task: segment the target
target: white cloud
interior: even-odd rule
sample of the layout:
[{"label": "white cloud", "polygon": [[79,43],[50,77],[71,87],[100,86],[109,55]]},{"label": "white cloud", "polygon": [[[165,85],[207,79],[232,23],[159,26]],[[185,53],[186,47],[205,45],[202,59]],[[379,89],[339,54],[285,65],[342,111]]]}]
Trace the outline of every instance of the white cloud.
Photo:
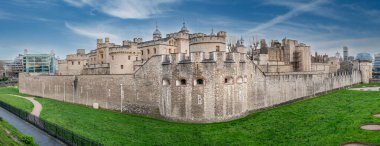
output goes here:
[{"label": "white cloud", "polygon": [[172,4],[179,1],[180,0],[110,0],[106,2],[99,0],[63,0],[66,2],[74,6],[79,7],[89,6],[96,10],[97,10],[111,16],[120,18],[125,19],[143,19],[152,17],[153,15],[160,14],[161,14],[169,9],[162,6],[165,4]]},{"label": "white cloud", "polygon": [[[338,11],[335,10],[330,7],[323,7],[322,5],[318,5],[311,5],[305,12],[324,17],[337,20],[344,20],[346,19],[339,15],[338,16]],[[298,0],[294,1],[289,1],[291,0],[286,1],[282,0],[265,0],[264,3],[264,4],[269,5],[282,6],[287,7],[291,9],[295,9],[301,7],[306,3],[303,2]],[[333,4],[332,1],[325,1],[322,3],[326,3]]]},{"label": "white cloud", "polygon": [[120,41],[121,40],[119,35],[113,34],[115,33],[110,33],[110,30],[104,30],[103,26],[99,25],[95,26],[91,26],[87,25],[87,27],[77,26],[72,25],[67,22],[65,22],[65,26],[73,32],[79,35],[89,38],[94,39],[108,37],[111,39],[118,41]]},{"label": "white cloud", "polygon": [[[249,30],[249,32],[257,32],[266,29],[275,25],[282,22],[286,21],[291,18],[296,16],[304,12],[306,12],[314,10],[314,8],[322,4],[328,2],[325,0],[317,0],[310,3],[301,5],[298,5],[300,6],[294,8],[285,14],[278,16],[274,18],[269,21],[259,25],[256,27]],[[288,5],[290,5],[289,3]]]}]

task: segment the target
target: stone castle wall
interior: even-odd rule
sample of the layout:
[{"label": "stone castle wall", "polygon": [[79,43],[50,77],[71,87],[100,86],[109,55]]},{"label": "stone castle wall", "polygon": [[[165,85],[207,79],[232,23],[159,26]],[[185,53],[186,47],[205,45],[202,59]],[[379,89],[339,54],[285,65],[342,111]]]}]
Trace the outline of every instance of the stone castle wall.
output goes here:
[{"label": "stone castle wall", "polygon": [[86,105],[98,103],[101,108],[119,110],[121,106],[124,112],[146,115],[184,122],[198,122],[202,123],[226,121],[244,116],[250,112],[290,101],[358,83],[362,81],[362,75],[358,70],[348,74],[328,74],[312,72],[292,73],[283,74],[279,73],[263,73],[251,60],[247,60],[244,54],[236,53],[212,52],[207,55],[201,52],[196,52],[185,58],[183,54],[158,55],[151,58],[132,74],[124,75],[91,75],[69,76],[34,76],[27,74],[21,74],[19,80],[20,92],[58,100]]}]

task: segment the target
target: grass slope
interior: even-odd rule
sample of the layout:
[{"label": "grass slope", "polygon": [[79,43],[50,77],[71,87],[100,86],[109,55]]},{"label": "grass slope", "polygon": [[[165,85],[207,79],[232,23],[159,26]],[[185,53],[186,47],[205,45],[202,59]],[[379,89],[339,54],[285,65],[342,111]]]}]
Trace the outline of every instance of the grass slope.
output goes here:
[{"label": "grass slope", "polygon": [[32,141],[28,141],[28,144],[24,143],[27,141],[25,141],[26,137],[30,137],[25,135],[24,135],[11,125],[5,121],[0,118],[0,145],[3,146],[18,146],[22,145],[29,146],[36,146],[36,145],[32,139]]},{"label": "grass slope", "polygon": [[[0,101],[2,101],[7,103],[11,105],[19,108],[26,111],[31,112],[34,106],[33,106],[32,102],[29,101],[25,99],[6,94],[0,94]],[[1,89],[0,91],[1,93]]]},{"label": "grass slope", "polygon": [[375,144],[380,144],[380,131],[366,131],[359,128],[361,124],[370,123],[380,123],[380,118],[373,117],[372,114],[380,112],[380,92],[341,90],[315,98],[301,101],[292,104],[270,109],[252,114],[244,118],[229,122],[210,124],[187,124],[175,123],[142,117],[123,114],[111,111],[90,109],[84,106],[65,103],[53,100],[41,98],[36,99],[43,105],[42,118],[55,123],[84,136],[98,141],[107,145],[338,145],[346,142],[357,141]]}]

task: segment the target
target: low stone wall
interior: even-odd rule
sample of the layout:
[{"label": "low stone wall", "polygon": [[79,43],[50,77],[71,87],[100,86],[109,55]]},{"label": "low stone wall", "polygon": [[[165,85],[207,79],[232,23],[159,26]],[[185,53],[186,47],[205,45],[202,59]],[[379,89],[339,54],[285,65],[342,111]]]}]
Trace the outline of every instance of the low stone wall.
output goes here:
[{"label": "low stone wall", "polygon": [[17,86],[18,82],[16,81],[7,81],[3,82],[0,82],[0,87],[4,87],[13,86]]},{"label": "low stone wall", "polygon": [[370,79],[370,83],[380,83],[380,79]]}]

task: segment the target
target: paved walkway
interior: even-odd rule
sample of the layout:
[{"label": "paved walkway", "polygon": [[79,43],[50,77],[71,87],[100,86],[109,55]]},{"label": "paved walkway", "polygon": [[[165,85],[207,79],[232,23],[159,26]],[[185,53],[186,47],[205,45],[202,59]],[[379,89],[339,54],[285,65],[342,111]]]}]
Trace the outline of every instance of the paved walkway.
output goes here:
[{"label": "paved walkway", "polygon": [[33,99],[35,98],[30,97],[26,97],[17,95],[9,94],[9,95],[18,97],[26,99],[32,102],[34,106],[33,110],[32,110],[31,114],[37,117],[39,117],[40,114],[42,110],[42,105],[37,101]]}]

